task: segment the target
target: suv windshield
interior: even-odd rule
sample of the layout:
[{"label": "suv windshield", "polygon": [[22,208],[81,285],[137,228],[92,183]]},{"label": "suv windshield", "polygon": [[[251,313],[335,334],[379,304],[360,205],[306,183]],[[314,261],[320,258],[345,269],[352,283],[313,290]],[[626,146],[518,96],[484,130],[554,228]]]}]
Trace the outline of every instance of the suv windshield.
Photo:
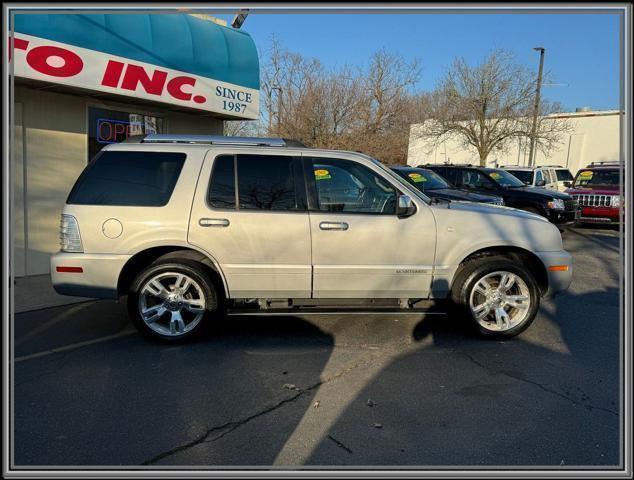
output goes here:
[{"label": "suv windshield", "polygon": [[574,182],[575,186],[609,185],[618,186],[620,182],[620,172],[617,170],[580,170],[577,175]]},{"label": "suv windshield", "polygon": [[489,169],[484,172],[500,186],[512,188],[520,187],[524,187],[525,185],[522,181],[510,173],[506,171],[497,169]]},{"label": "suv windshield", "polygon": [[440,176],[430,170],[424,169],[412,169],[408,170],[396,169],[394,171],[403,178],[414,185],[418,189],[422,191],[444,189],[450,188],[449,184]]},{"label": "suv windshield", "polygon": [[508,169],[510,170],[506,170],[525,184],[528,185],[532,184],[533,172],[529,170],[514,170]]}]

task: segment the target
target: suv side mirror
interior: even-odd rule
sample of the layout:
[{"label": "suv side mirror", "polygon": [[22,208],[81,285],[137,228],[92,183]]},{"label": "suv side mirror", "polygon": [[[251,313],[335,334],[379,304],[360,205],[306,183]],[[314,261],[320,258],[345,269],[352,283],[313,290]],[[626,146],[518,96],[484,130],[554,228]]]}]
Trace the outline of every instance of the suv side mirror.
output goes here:
[{"label": "suv side mirror", "polygon": [[572,186],[572,182],[570,181],[564,181],[564,187],[569,188]]},{"label": "suv side mirror", "polygon": [[399,218],[407,217],[413,215],[416,211],[416,207],[411,198],[407,195],[399,195],[398,200],[398,204],[396,213]]},{"label": "suv side mirror", "polygon": [[540,180],[536,182],[536,186],[541,187],[541,186],[545,186],[546,184],[545,180],[541,179],[543,180]]}]

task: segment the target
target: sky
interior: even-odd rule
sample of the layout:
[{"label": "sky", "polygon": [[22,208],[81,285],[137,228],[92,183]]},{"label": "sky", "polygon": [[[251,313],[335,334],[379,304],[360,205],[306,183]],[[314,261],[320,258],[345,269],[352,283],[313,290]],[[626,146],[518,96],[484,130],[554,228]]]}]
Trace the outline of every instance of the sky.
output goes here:
[{"label": "sky", "polygon": [[[418,58],[422,65],[422,74],[417,86],[422,91],[432,90],[454,58],[462,55],[470,64],[480,62],[493,48],[504,48],[513,52],[519,62],[537,71],[540,56],[532,47],[541,46],[546,49],[544,71],[550,73],[552,85],[544,85],[542,95],[552,101],[559,101],[567,112],[579,107],[589,107],[593,110],[619,109],[619,18],[617,14],[583,13],[547,14],[538,13],[526,14],[457,13],[361,14],[297,14],[259,13],[252,11],[241,28],[252,36],[260,53],[268,48],[272,35],[276,36],[286,48],[307,57],[316,57],[326,66],[340,66],[346,64],[364,66],[375,51],[382,49],[398,52],[407,60]],[[234,15],[219,15],[215,16],[231,21]]]}]

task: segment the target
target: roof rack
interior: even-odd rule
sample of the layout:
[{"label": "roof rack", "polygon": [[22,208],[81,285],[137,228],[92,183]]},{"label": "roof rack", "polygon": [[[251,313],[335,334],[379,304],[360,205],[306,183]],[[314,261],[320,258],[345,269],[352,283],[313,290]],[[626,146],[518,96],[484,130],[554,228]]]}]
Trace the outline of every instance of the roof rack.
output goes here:
[{"label": "roof rack", "polygon": [[235,137],[215,135],[182,135],[160,134],[151,134],[144,136],[139,136],[129,137],[126,141],[129,143],[175,143],[198,144],[228,145],[243,146],[292,147],[296,147],[305,148],[305,145],[296,140],[279,138],[239,137]]},{"label": "roof rack", "polygon": [[620,165],[620,161],[601,161],[597,162],[592,162],[587,166],[605,165]]}]

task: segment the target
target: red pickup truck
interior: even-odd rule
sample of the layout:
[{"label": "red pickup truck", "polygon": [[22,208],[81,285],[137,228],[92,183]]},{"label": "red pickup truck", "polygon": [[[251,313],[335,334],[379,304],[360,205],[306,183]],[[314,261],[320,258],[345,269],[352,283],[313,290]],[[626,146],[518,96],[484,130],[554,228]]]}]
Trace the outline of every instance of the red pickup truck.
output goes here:
[{"label": "red pickup truck", "polygon": [[620,223],[620,209],[623,207],[621,195],[621,165],[617,162],[595,162],[578,171],[571,186],[566,192],[573,196],[579,203],[581,210],[580,223]]}]

